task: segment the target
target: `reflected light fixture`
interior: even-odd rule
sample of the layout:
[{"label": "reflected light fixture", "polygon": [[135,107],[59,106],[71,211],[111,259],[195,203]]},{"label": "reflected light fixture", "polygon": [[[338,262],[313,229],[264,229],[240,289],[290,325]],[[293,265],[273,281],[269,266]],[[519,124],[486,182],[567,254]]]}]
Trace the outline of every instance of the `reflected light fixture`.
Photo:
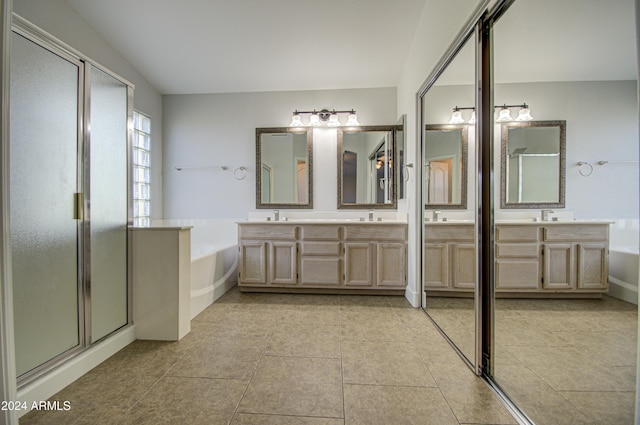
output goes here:
[{"label": "reflected light fixture", "polygon": [[310,114],[308,125],[314,127],[325,125],[329,127],[338,127],[342,125],[338,114],[348,114],[348,117],[345,126],[352,127],[360,126],[355,110],[334,110],[323,109],[319,111],[315,109],[311,111],[301,111],[295,110],[293,114],[293,118],[290,125],[292,127],[301,127],[306,125],[302,122],[301,115],[304,114]]},{"label": "reflected light fixture", "polygon": [[527,104],[523,103],[524,104],[508,105],[506,104],[495,106],[495,108],[500,108],[497,120],[495,121],[500,122],[506,122],[514,120],[511,115],[510,108],[521,108],[515,121],[531,121],[534,119],[531,115],[530,110]]},{"label": "reflected light fixture", "polygon": [[461,124],[465,123],[465,119],[462,116],[462,110],[473,110],[473,113],[469,123],[472,124],[471,119],[473,119],[473,123],[475,123],[475,108],[473,107],[459,107],[457,106],[453,108],[453,110],[452,115],[449,124]]},{"label": "reflected light fixture", "polygon": [[516,121],[531,121],[534,119],[533,118],[530,113],[530,109],[528,107],[525,102],[520,110],[516,119]]}]

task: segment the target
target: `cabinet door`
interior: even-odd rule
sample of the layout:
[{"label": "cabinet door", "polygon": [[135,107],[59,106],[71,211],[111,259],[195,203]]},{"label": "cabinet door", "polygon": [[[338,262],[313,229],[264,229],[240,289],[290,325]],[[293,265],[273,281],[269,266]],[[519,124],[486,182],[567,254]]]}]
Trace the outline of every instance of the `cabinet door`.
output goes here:
[{"label": "cabinet door", "polygon": [[298,284],[297,271],[297,242],[270,242],[269,268],[270,272],[270,283],[276,285],[294,285]]},{"label": "cabinet door", "polygon": [[302,256],[300,268],[301,276],[301,286],[315,287],[319,286],[334,287],[341,285],[342,275],[341,261],[339,257],[314,257]]},{"label": "cabinet door", "polygon": [[267,281],[266,264],[266,251],[267,243],[263,241],[242,241],[240,245],[239,274],[239,284],[255,284],[266,285]]},{"label": "cabinet door", "polygon": [[405,243],[379,243],[377,246],[377,268],[376,285],[380,287],[385,287],[404,288],[405,284],[405,274],[406,264],[405,257]]},{"label": "cabinet door", "polygon": [[548,289],[571,289],[575,288],[574,271],[574,264],[573,256],[574,248],[572,244],[566,243],[546,244],[544,247],[543,261],[544,267],[543,284],[543,288]]},{"label": "cabinet door", "polygon": [[606,289],[608,286],[608,277],[607,244],[597,243],[591,244],[579,244],[577,250],[578,254],[577,263],[577,268],[578,272],[577,283],[579,289]]},{"label": "cabinet door", "polygon": [[474,244],[453,244],[451,248],[452,258],[452,287],[459,289],[475,289],[476,283],[476,273],[475,260],[476,262],[475,248]]},{"label": "cabinet door", "polygon": [[344,245],[345,249],[345,273],[345,286],[372,286],[372,269],[371,265],[372,251],[371,245],[367,243],[346,242]]},{"label": "cabinet door", "polygon": [[448,244],[430,243],[425,245],[424,272],[424,283],[425,289],[445,289],[449,287],[448,264]]}]

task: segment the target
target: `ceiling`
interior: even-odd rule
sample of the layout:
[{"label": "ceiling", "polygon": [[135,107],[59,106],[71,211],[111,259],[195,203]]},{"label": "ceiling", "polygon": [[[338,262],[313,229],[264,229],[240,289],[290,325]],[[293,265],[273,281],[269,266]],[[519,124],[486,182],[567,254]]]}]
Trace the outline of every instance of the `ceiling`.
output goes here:
[{"label": "ceiling", "polygon": [[[388,87],[397,87],[422,10],[435,0],[65,0],[162,94],[247,92]],[[495,25],[495,76],[497,82],[636,80],[635,13],[633,0],[519,0]],[[438,84],[466,84],[474,82],[473,43],[469,43],[439,80]]]},{"label": "ceiling", "polygon": [[162,94],[248,92],[383,87],[395,87],[398,83],[425,0],[152,0],[66,0],[69,4]]}]

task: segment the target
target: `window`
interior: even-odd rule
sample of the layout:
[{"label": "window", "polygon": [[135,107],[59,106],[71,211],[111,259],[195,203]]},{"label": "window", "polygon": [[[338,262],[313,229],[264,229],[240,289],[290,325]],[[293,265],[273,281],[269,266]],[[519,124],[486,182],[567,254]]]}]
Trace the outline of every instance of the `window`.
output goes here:
[{"label": "window", "polygon": [[133,224],[137,226],[148,226],[150,223],[150,118],[140,113],[134,111],[133,118],[134,118],[133,133],[134,133],[133,152]]}]

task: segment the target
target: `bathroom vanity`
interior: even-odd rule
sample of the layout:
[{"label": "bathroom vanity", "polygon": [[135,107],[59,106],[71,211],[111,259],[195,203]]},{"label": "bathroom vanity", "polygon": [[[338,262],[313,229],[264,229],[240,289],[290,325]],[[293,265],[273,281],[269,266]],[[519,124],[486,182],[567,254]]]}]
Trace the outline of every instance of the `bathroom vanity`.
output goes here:
[{"label": "bathroom vanity", "polygon": [[[582,297],[597,296],[608,291],[608,267],[609,223],[596,221],[506,221],[495,224],[495,275],[496,295],[504,297],[515,296],[570,297]],[[467,295],[475,290],[475,269],[474,224],[470,222],[431,222],[425,224],[425,290],[430,294]]]},{"label": "bathroom vanity", "polygon": [[238,223],[238,285],[242,291],[333,293],[405,294],[407,267],[406,258],[407,224],[400,222],[337,220],[320,221],[300,220],[301,221],[245,222]]}]

